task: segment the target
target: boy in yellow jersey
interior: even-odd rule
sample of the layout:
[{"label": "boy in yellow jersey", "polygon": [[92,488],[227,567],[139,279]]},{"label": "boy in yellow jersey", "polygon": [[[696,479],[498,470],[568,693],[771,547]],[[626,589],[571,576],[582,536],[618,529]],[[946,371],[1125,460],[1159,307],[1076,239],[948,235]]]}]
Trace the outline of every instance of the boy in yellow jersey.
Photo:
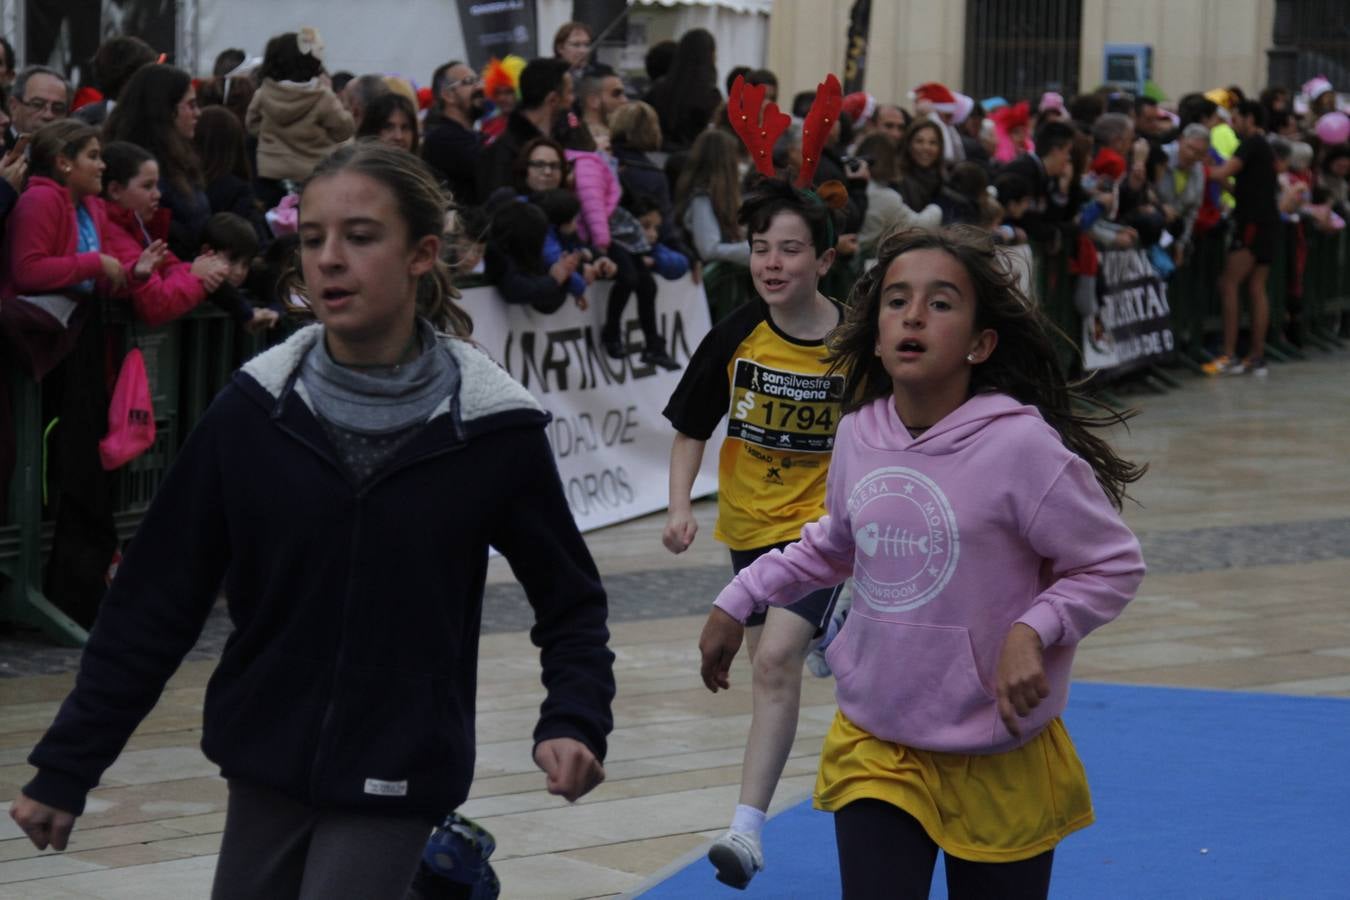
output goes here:
[{"label": "boy in yellow jersey", "polygon": [[[802,527],[824,515],[825,484],[843,390],[843,376],[827,374],[825,338],[842,320],[844,308],[819,292],[818,284],[835,259],[832,211],[820,198],[772,178],[761,183],[745,200],[737,217],[749,236],[751,274],[759,296],[724,319],[702,340],[664,412],[677,430],[672,449],[668,521],[663,534],[663,545],[677,555],[689,547],[698,531],[689,496],[708,440],[726,415],[729,435],[720,448],[718,514],[714,537],[730,547],[733,571],[799,538]],[[721,881],[742,889],[764,865],[760,837],[767,809],[795,736],[804,659],[829,619],[838,589],[817,591],[796,604],[748,620],[748,639],[754,671],[752,724],[744,758],[740,799],[729,832],[715,843],[709,854]],[[727,683],[718,684],[705,668],[704,681],[713,692]]]}]

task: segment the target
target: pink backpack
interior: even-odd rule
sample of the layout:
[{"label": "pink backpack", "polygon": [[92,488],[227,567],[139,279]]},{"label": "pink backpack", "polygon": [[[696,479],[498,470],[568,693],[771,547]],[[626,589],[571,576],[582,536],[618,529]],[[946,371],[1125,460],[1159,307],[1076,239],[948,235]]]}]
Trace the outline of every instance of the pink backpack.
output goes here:
[{"label": "pink backpack", "polygon": [[108,471],[118,468],[140,455],[154,443],[156,435],[154,414],[143,355],[139,347],[132,347],[123,360],[110,403],[108,418],[108,434],[99,442],[99,452],[103,468]]}]

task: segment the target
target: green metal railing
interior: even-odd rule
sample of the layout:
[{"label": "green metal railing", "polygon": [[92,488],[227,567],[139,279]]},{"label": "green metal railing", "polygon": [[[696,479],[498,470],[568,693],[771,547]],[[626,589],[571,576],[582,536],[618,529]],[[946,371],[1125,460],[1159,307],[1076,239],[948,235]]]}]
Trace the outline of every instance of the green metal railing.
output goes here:
[{"label": "green metal railing", "polygon": [[[201,307],[185,317],[158,328],[133,327],[124,306],[109,303],[104,306],[104,327],[122,335],[124,349],[135,343],[143,352],[156,420],[156,441],[147,451],[111,474],[115,524],[119,540],[125,541],[134,534],[184,438],[238,363],[260,350],[264,340],[243,334],[231,318],[212,306]],[[54,529],[43,500],[44,456],[43,452],[42,387],[22,372],[12,360],[6,360],[14,409],[16,464],[11,481],[8,515],[0,523],[0,621],[36,627],[57,643],[79,646],[87,639],[86,631],[41,594],[43,562],[50,549]]]}]

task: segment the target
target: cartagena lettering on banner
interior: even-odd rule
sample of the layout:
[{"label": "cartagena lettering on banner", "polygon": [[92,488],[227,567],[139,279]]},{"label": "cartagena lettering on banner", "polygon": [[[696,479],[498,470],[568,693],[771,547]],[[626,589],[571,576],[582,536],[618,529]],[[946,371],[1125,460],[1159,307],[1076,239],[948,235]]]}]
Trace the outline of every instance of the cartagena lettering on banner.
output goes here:
[{"label": "cartagena lettering on banner", "polygon": [[[670,449],[675,430],[661,414],[682,373],[642,364],[637,351],[643,341],[634,303],[627,311],[621,337],[635,351],[618,361],[608,356],[600,340],[609,283],[601,281],[588,291],[589,308],[583,312],[570,302],[552,314],[541,314],[526,306],[505,303],[494,287],[466,288],[460,302],[474,319],[474,339],[536,397],[552,417],[547,433],[573,515],[583,532],[667,508]],[[687,279],[661,282],[657,305],[660,329],[670,355],[684,366],[711,326],[703,288]],[[694,497],[716,491],[716,456],[708,454],[694,485]]]}]

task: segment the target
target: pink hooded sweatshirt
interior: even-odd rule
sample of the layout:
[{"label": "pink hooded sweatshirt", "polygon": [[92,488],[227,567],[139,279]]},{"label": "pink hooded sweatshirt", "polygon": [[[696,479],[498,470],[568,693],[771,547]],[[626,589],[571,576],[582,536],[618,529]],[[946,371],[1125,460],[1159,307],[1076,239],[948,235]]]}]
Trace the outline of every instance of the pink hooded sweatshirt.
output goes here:
[{"label": "pink hooded sweatshirt", "polygon": [[[1000,393],[975,396],[919,437],[911,439],[888,395],[841,419],[827,482],[827,516],[804,527],[801,539],[782,552],[773,551],[740,572],[715,603],[739,621],[768,605],[785,605],[852,575],[854,602],[841,632],[827,649],[839,707],[855,724],[881,739],[931,751],[983,754],[1004,752],[1030,740],[1065,709],[1075,646],[1092,630],[1118,616],[1145,574],[1138,542],[1120,518],[1086,462],[1066,448],[1037,410]],[[1022,722],[1020,739],[1010,734],[999,717],[995,692],[998,656],[1009,630],[1017,621],[1030,625],[1041,637],[1051,694]]]}]

